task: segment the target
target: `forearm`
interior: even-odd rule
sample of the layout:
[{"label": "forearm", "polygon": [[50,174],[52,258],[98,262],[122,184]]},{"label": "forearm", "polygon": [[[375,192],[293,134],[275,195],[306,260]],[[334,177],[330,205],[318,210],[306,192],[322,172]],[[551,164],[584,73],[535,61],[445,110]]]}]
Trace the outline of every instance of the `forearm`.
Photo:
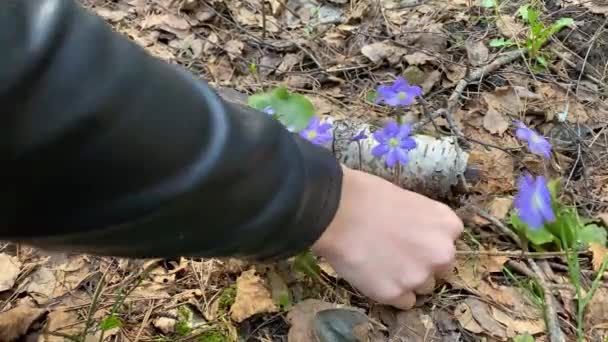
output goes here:
[{"label": "forearm", "polygon": [[[311,245],[330,222],[338,205],[342,175],[339,165],[329,153],[289,133],[277,122],[264,114],[226,104],[205,85],[180,69],[153,58],[126,39],[114,33],[100,20],[86,13],[68,0],[5,0],[0,6],[0,43],[11,51],[0,59],[0,104],[5,112],[2,127],[2,218],[1,239],[26,242],[45,247],[69,249],[82,252],[134,257],[219,256],[275,257],[293,254]],[[20,30],[1,30],[3,25]]]}]

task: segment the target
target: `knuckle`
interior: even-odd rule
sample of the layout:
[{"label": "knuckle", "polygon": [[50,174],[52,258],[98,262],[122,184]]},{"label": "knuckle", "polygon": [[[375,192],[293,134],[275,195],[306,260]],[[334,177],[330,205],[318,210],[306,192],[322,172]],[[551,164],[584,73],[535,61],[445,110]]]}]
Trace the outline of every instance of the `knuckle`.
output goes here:
[{"label": "knuckle", "polygon": [[408,290],[413,289],[422,285],[425,283],[430,275],[430,272],[420,270],[415,272],[408,274],[400,279],[400,283],[404,290]]},{"label": "knuckle", "polygon": [[442,245],[442,248],[438,248],[434,256],[433,265],[442,267],[443,266],[447,266],[451,264],[455,260],[456,254],[455,247],[453,243],[449,242]]},{"label": "knuckle", "polygon": [[388,285],[384,287],[376,294],[375,299],[378,301],[386,304],[391,302],[398,298],[402,294],[402,290],[400,287],[392,285]]}]

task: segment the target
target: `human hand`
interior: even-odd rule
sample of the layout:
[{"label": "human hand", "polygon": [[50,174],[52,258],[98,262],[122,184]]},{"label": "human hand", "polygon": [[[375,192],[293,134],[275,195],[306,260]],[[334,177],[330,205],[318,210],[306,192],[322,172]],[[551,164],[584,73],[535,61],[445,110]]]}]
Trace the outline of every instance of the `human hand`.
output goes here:
[{"label": "human hand", "polygon": [[366,295],[376,301],[403,309],[409,309],[415,304],[416,298],[415,293],[424,294],[432,292],[435,286],[435,279],[451,271],[455,260],[455,249],[454,242],[463,231],[463,224],[459,218],[448,206],[416,193],[402,189],[379,177],[344,167],[344,178],[340,206],[331,224],[312,248],[316,254],[325,258],[343,278]]}]

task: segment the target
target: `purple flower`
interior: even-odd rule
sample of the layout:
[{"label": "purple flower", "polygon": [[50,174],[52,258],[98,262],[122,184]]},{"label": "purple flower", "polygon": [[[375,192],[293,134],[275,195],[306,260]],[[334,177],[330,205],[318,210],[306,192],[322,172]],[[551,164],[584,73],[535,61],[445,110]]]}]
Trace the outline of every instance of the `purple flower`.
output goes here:
[{"label": "purple flower", "polygon": [[267,114],[272,116],[272,115],[276,114],[276,111],[270,106],[268,106],[266,107],[261,111]]},{"label": "purple flower", "polygon": [[516,124],[517,126],[516,135],[519,139],[527,141],[529,150],[533,153],[540,154],[549,159],[551,156],[551,144],[542,136],[535,131],[529,128],[521,121],[517,121]]},{"label": "purple flower", "polygon": [[376,102],[378,103],[383,102],[390,106],[400,106],[398,105],[406,106],[412,103],[415,97],[422,95],[422,89],[417,86],[412,86],[402,77],[398,77],[392,85],[381,85],[377,87],[378,95]]},{"label": "purple flower", "polygon": [[358,133],[358,134],[351,138],[351,141],[357,141],[365,139],[369,138],[368,137],[365,133],[365,128]]},{"label": "purple flower", "polygon": [[310,121],[307,128],[300,132],[300,136],[314,144],[323,144],[329,141],[331,141],[332,137],[330,130],[332,126],[328,123],[321,124],[319,117],[313,117]]},{"label": "purple flower", "polygon": [[373,133],[373,137],[379,144],[372,149],[372,154],[376,157],[386,156],[386,163],[389,167],[393,167],[398,162],[404,166],[409,160],[408,151],[413,149],[417,146],[416,142],[410,135],[412,129],[410,125],[404,124],[399,127],[396,122],[390,121],[383,130],[379,130]]},{"label": "purple flower", "polygon": [[539,175],[535,181],[531,175],[527,174],[519,180],[518,192],[514,200],[514,207],[517,209],[520,219],[532,229],[540,229],[546,223],[555,222],[555,215],[553,211],[552,204],[551,195],[544,177]]}]

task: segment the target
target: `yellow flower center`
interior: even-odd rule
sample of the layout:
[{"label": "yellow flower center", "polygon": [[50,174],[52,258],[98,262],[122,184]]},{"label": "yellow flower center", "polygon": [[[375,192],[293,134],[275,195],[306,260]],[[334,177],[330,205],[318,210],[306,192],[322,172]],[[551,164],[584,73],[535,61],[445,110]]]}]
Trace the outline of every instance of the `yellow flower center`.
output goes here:
[{"label": "yellow flower center", "polygon": [[308,132],[307,133],[307,137],[312,140],[313,138],[314,140],[317,136],[317,132],[315,131],[310,131]]},{"label": "yellow flower center", "polygon": [[399,141],[395,138],[391,138],[390,140],[389,138],[388,145],[392,147],[397,147],[399,145]]},{"label": "yellow flower center", "polygon": [[403,92],[399,92],[398,94],[398,98],[401,100],[403,100],[407,99],[408,96],[407,93]]}]

